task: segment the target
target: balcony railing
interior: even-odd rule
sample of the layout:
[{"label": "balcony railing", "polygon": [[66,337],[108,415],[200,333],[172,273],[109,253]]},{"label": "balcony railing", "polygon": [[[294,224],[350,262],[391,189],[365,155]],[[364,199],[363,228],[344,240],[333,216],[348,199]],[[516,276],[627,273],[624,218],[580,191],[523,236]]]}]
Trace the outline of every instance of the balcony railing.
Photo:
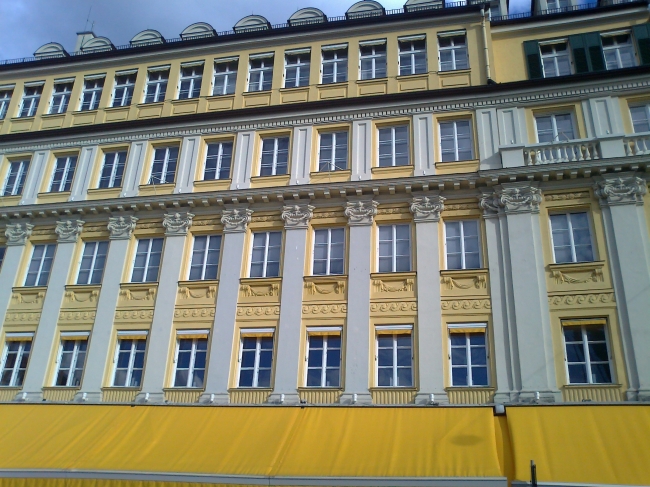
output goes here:
[{"label": "balcony railing", "polygon": [[578,140],[562,142],[541,144],[537,144],[524,148],[525,165],[550,164],[554,163],[588,161],[596,160],[601,158],[599,142],[592,140]]},{"label": "balcony railing", "polygon": [[491,17],[492,22],[496,22],[509,21],[555,14],[597,9],[617,5],[632,3],[638,3],[642,6],[645,2],[637,0],[600,0],[581,4],[552,9],[514,13]]},{"label": "balcony railing", "polygon": [[650,154],[650,132],[647,132],[624,137],[623,142],[626,156],[646,155]]}]

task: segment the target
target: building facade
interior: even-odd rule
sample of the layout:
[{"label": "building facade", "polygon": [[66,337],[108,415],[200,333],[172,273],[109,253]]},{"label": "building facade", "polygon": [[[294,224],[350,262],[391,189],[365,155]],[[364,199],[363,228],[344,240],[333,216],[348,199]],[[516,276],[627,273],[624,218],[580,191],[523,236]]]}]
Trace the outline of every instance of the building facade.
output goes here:
[{"label": "building facade", "polygon": [[[529,16],[507,15],[507,4],[448,4],[409,0],[400,11],[388,11],[372,0],[355,3],[342,18],[327,18],[316,8],[301,9],[280,27],[255,14],[239,21],[231,32],[219,33],[203,22],[187,27],[176,40],[147,29],[119,48],[91,32],[80,32],[73,54],[54,42],[39,48],[32,59],[0,63],[0,215],[4,225],[0,271],[1,361],[0,400],[10,403],[145,405],[415,405],[506,405],[524,412],[560,404],[605,403],[633,404],[650,400],[650,197],[647,190],[650,147],[650,21],[646,2],[606,2],[582,5],[541,0]],[[502,469],[493,482],[521,480],[522,456],[514,473]],[[630,480],[604,483],[645,483],[649,480],[632,468]],[[588,472],[573,483],[591,481]]]}]

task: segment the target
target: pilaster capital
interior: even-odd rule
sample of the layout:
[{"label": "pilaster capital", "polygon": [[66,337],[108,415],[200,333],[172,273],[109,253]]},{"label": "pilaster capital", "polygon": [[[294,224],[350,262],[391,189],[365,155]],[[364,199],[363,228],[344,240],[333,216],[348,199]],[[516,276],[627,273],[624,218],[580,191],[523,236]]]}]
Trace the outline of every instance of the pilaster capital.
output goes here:
[{"label": "pilaster capital", "polygon": [[373,222],[377,212],[378,203],[373,200],[357,200],[355,201],[348,201],[345,208],[344,213],[348,220],[348,225],[352,226],[367,225],[371,225]]},{"label": "pilaster capital", "polygon": [[542,193],[540,189],[535,186],[527,185],[516,185],[511,186],[507,186],[497,190],[498,205],[504,209],[506,214],[527,213],[538,213],[540,205],[542,201]]},{"label": "pilaster capital", "polygon": [[413,220],[416,222],[439,222],[441,212],[444,210],[444,204],[445,198],[439,195],[431,195],[429,196],[417,196],[412,199],[410,206],[410,210],[413,215]]},{"label": "pilaster capital", "polygon": [[306,204],[301,205],[288,205],[284,206],[281,216],[285,223],[285,228],[289,229],[294,228],[307,228],[309,223],[313,216],[313,211],[316,207]]},{"label": "pilaster capital", "polygon": [[83,228],[85,222],[81,220],[61,220],[56,223],[55,232],[58,236],[57,241],[59,243],[74,243],[77,241],[80,234]]},{"label": "pilaster capital", "polygon": [[162,224],[165,229],[165,236],[182,236],[186,235],[190,227],[191,227],[194,214],[187,212],[176,212],[174,213],[169,213],[164,215]]},{"label": "pilaster capital", "polygon": [[222,213],[221,221],[224,226],[224,233],[228,233],[245,232],[252,218],[253,210],[245,208],[235,208],[233,209],[225,209]]},{"label": "pilaster capital", "polygon": [[120,215],[122,216],[109,217],[107,228],[109,232],[109,238],[112,240],[126,240],[130,239],[135,229],[138,218],[131,215]]},{"label": "pilaster capital", "polygon": [[479,207],[483,210],[483,214],[484,218],[491,218],[498,217],[501,210],[500,200],[496,193],[492,192],[488,193],[483,193],[479,198]]},{"label": "pilaster capital", "polygon": [[643,197],[647,192],[646,180],[635,176],[620,177],[605,177],[594,185],[594,189],[595,193],[599,198],[601,206],[611,206],[632,204],[643,205]]},{"label": "pilaster capital", "polygon": [[7,224],[5,230],[5,235],[7,239],[6,244],[8,246],[15,246],[24,245],[31,235],[34,225],[27,223],[16,223],[12,224]]}]

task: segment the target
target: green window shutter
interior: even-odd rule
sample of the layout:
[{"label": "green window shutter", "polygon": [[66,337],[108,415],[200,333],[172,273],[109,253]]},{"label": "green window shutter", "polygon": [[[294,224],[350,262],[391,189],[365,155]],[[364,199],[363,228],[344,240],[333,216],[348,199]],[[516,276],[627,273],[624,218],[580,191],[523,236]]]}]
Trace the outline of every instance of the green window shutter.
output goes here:
[{"label": "green window shutter", "polygon": [[590,71],[596,72],[603,71],[606,69],[603,52],[600,33],[598,32],[591,32],[583,35],[588,53],[590,65]]},{"label": "green window shutter", "polygon": [[583,35],[579,34],[575,35],[568,36],[569,43],[573,56],[574,65],[576,74],[586,73],[590,71],[590,67],[584,40]]},{"label": "green window shutter", "polygon": [[537,41],[525,41],[524,44],[525,57],[526,57],[528,68],[529,79],[536,79],[543,78],[543,73],[540,54],[539,50],[539,46]]},{"label": "green window shutter", "polygon": [[646,24],[637,25],[633,27],[633,33],[636,40],[638,53],[641,65],[650,65],[650,24],[646,23]]}]

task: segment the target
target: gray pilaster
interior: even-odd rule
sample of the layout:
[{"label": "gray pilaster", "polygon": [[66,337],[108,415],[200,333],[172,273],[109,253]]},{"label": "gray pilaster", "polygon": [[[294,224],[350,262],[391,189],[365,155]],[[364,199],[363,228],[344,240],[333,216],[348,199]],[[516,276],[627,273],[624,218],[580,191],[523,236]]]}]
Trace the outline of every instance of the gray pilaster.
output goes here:
[{"label": "gray pilaster", "polygon": [[291,168],[290,185],[305,184],[309,183],[309,179],[311,160],[311,145],[313,128],[310,126],[301,126],[293,128],[292,145]]},{"label": "gray pilaster", "polygon": [[144,169],[146,153],[147,153],[147,141],[138,141],[131,144],[128,154],[128,159],[126,165],[122,188],[121,197],[130,197],[138,195],[140,182],[142,177],[142,173]]},{"label": "gray pilaster", "polygon": [[141,401],[148,397],[148,402],[160,402],[164,400],[165,375],[168,361],[170,345],[172,338],[172,329],[178,284],[183,257],[183,252],[187,234],[192,222],[194,214],[183,212],[164,214],[163,225],[165,229],[165,242],[160,270],[154,313],[148,342],[142,389],[135,401]]},{"label": "gray pilaster", "polygon": [[89,187],[94,164],[98,150],[98,146],[83,147],[81,150],[76,168],[71,191],[70,201],[77,201],[86,199],[87,191]]},{"label": "gray pilaster", "polygon": [[129,242],[136,225],[138,218],[130,215],[124,215],[109,218],[108,226],[110,242],[102,281],[102,285],[97,305],[96,316],[91,335],[81,389],[75,399],[91,402],[99,402],[109,355],[113,352],[109,348],[113,331],[114,318],[119,296],[123,270],[128,254]]},{"label": "gray pilaster", "polygon": [[250,187],[250,179],[252,175],[252,171],[254,148],[256,134],[253,130],[246,132],[241,132],[237,134],[236,141],[235,158],[232,170],[232,178],[231,189],[245,189]]},{"label": "gray pilaster", "polygon": [[224,226],[224,240],[222,249],[221,264],[219,271],[219,286],[216,304],[215,319],[212,331],[207,372],[205,392],[200,401],[204,403],[227,404],[229,400],[229,380],[235,329],[239,285],[247,226],[251,219],[253,211],[245,208],[224,209],[221,220]]},{"label": "gray pilaster", "polygon": [[50,150],[44,150],[35,152],[30,163],[30,166],[25,183],[21,200],[19,205],[26,205],[35,204],[37,199],[38,193],[44,177],[49,177],[52,175],[46,175],[45,170],[50,154]]},{"label": "gray pilaster", "polygon": [[193,191],[198,159],[199,146],[201,139],[199,136],[189,136],[183,138],[176,178],[175,193],[188,193]]},{"label": "gray pilaster", "polygon": [[12,294],[12,289],[16,284],[16,277],[19,271],[21,257],[25,247],[26,242],[31,235],[33,225],[26,223],[18,223],[14,224],[7,224],[5,229],[6,243],[6,249],[5,254],[0,272],[0,327],[3,322],[9,305]]},{"label": "gray pilaster", "polygon": [[435,175],[435,168],[433,131],[433,115],[429,113],[413,116],[413,132],[414,154],[415,158],[414,163],[414,175],[417,176]]},{"label": "gray pilaster", "polygon": [[297,392],[300,355],[300,347],[302,308],[302,292],[308,228],[312,217],[314,207],[310,205],[295,205],[283,207],[282,217],[285,223],[284,248],[279,327],[277,339],[277,353],[275,371],[274,392],[269,402],[279,402],[284,393],[284,403],[299,403],[299,398]]},{"label": "gray pilaster", "polygon": [[357,403],[368,404],[372,401],[368,388],[369,384],[369,360],[370,282],[372,245],[372,226],[377,210],[377,202],[365,199],[357,199],[348,202],[345,211],[348,221],[350,236],[350,248],[348,254],[349,263],[348,268],[348,309],[346,325],[345,377],[344,390],[340,403],[352,404],[356,396]]},{"label": "gray pilaster", "polygon": [[351,176],[351,181],[366,180],[371,179],[372,175],[371,171],[372,163],[372,120],[353,121],[352,134],[352,150],[351,167],[352,171]]},{"label": "gray pilaster", "polygon": [[619,322],[625,354],[629,384],[628,399],[650,401],[650,355],[648,351],[650,344],[650,328],[647,323],[650,312],[650,250],[649,235],[643,207],[643,195],[647,193],[646,181],[630,173],[603,177],[596,185],[596,193],[599,198],[603,213],[608,250],[614,282]]},{"label": "gray pilaster", "polygon": [[484,108],[476,111],[479,153],[480,170],[497,169],[501,167],[501,162],[498,148],[499,144],[499,137],[498,124],[496,123],[497,115],[497,110],[494,108]]},{"label": "gray pilaster", "polygon": [[442,321],[441,317],[440,274],[440,254],[438,233],[440,214],[444,207],[445,198],[434,194],[427,196],[417,196],[413,198],[410,207],[415,224],[416,232],[417,280],[417,339],[419,367],[419,392],[415,399],[416,404],[429,404],[433,393],[435,403],[448,403],[447,393],[444,388],[443,355],[443,344],[441,338]]},{"label": "gray pilaster", "polygon": [[45,384],[46,375],[56,334],[60,308],[64,294],[68,276],[71,266],[74,249],[84,222],[80,220],[62,220],[57,223],[55,230],[58,236],[57,247],[44,300],[40,319],[35,337],[21,396],[25,401],[40,401],[42,397],[42,388]]}]

